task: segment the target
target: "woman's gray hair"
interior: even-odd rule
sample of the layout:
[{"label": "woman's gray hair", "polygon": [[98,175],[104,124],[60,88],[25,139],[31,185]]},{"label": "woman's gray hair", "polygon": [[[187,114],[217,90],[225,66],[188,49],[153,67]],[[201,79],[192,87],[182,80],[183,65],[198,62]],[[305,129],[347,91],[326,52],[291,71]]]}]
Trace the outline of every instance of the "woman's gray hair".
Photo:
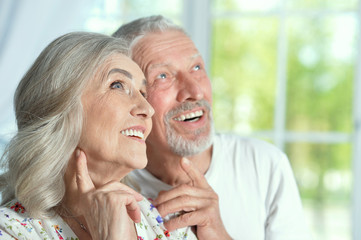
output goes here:
[{"label": "woman's gray hair", "polygon": [[170,20],[160,15],[153,15],[155,16],[150,16],[137,19],[133,21],[123,25],[116,31],[112,35],[113,37],[122,38],[126,41],[129,49],[131,50],[134,45],[147,34],[152,33],[162,32],[169,31],[179,31],[187,35],[186,31],[182,28],[174,23]]},{"label": "woman's gray hair", "polygon": [[65,185],[63,179],[68,161],[76,148],[81,135],[83,122],[83,111],[81,101],[81,95],[87,84],[97,73],[101,65],[112,55],[118,53],[129,56],[125,42],[121,39],[95,33],[73,32],[64,35],[56,39],[45,48],[22,79],[16,90],[14,98],[15,111],[18,129],[17,133],[8,144],[1,159],[5,171],[0,177],[0,187],[2,191],[2,204],[16,197],[24,206],[31,217],[43,218],[51,216],[54,208],[61,202],[65,193]]}]

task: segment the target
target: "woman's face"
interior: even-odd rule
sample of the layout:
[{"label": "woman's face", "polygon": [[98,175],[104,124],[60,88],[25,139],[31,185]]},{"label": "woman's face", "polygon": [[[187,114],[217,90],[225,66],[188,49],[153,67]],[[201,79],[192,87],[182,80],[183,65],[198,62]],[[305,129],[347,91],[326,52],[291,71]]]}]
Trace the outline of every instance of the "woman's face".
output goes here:
[{"label": "woman's face", "polygon": [[121,54],[115,54],[110,57],[99,69],[96,75],[89,82],[82,95],[82,101],[84,112],[84,120],[81,138],[78,147],[84,151],[87,157],[89,173],[95,184],[119,179],[123,177],[134,169],[144,168],[147,164],[145,140],[151,130],[152,124],[151,120],[154,110],[146,100],[146,81],[144,75],[138,65],[129,58]]}]

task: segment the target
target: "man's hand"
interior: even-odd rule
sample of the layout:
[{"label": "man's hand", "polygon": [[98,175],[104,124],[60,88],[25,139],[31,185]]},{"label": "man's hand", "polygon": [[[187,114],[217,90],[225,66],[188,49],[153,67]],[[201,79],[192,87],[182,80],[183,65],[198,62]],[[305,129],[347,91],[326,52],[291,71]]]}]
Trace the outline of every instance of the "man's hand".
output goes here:
[{"label": "man's hand", "polygon": [[181,212],[182,214],[165,222],[164,225],[170,231],[188,226],[196,226],[196,234],[199,239],[231,239],[224,227],[220,216],[218,195],[213,190],[207,182],[204,176],[199,171],[188,159],[182,157],[181,164],[183,169],[187,174],[190,179],[189,183],[180,185],[168,191],[161,191],[154,203],[162,217],[172,213]]}]

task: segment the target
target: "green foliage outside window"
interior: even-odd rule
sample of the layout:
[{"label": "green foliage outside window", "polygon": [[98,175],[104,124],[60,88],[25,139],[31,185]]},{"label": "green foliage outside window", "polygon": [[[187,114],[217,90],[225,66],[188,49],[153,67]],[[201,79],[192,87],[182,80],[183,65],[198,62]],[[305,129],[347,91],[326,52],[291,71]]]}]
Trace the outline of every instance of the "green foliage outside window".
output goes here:
[{"label": "green foliage outside window", "polygon": [[[354,76],[356,67],[357,39],[357,1],[340,1],[299,0],[287,2],[286,10],[314,10],[355,10],[343,13],[303,15],[290,13],[285,19],[286,33],[286,47],[287,54],[285,64],[287,84],[286,93],[286,112],[285,127],[286,133],[339,133],[351,136],[353,131],[352,122],[352,108]],[[212,53],[210,73],[213,87],[215,126],[218,131],[233,131],[243,134],[274,131],[275,125],[274,119],[277,81],[277,61],[279,33],[282,19],[278,14],[253,15],[238,17],[225,17],[227,12],[243,11],[244,14],[279,9],[280,1],[270,0],[258,9],[246,4],[250,1],[222,0],[214,1],[214,13],[224,17],[214,17],[212,24]],[[351,154],[352,150],[350,142],[340,142],[330,139],[323,141],[311,139],[287,142],[284,149],[289,158],[299,187],[307,218],[315,239],[351,239],[351,197],[352,185]]]},{"label": "green foliage outside window", "polygon": [[277,50],[277,34],[278,24],[276,19],[272,18],[244,20],[215,20],[212,41],[212,51],[211,74],[214,96],[214,102],[215,122],[217,129],[227,131],[236,130],[240,131],[265,130],[272,129],[273,125],[273,115],[275,100],[276,68]]}]

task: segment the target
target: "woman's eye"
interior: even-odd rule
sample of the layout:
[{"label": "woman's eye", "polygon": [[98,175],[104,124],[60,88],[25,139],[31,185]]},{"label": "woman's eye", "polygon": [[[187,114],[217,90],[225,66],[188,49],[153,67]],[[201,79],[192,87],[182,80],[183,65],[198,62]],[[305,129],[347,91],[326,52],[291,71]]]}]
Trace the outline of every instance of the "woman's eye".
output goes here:
[{"label": "woman's eye", "polygon": [[110,88],[115,89],[124,89],[124,84],[120,82],[116,81],[116,82],[111,83]]},{"label": "woman's eye", "polygon": [[147,97],[147,93],[142,91],[140,91],[141,95],[146,99]]}]

